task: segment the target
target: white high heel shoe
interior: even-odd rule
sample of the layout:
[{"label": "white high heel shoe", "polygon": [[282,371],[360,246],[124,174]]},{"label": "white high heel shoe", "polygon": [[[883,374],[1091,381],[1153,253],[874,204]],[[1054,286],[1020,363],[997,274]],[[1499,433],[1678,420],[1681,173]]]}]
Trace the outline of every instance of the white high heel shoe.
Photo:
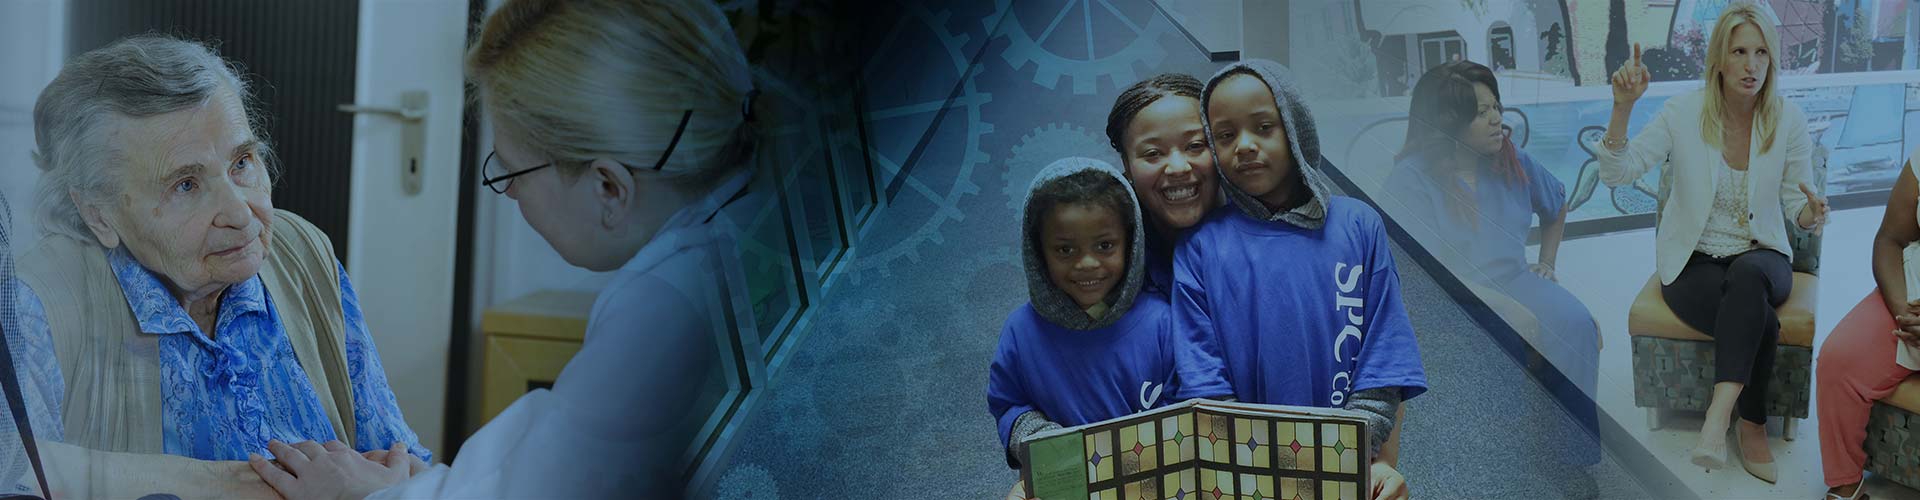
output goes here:
[{"label": "white high heel shoe", "polygon": [[[1774,462],[1757,463],[1747,460],[1742,451],[1739,458],[1744,469],[1755,477],[1770,484],[1777,484],[1777,469]],[[1741,441],[1744,433],[1740,428],[1743,424],[1735,422],[1735,442]]]},{"label": "white high heel shoe", "polygon": [[1710,471],[1726,467],[1726,462],[1724,458],[1726,451],[1725,447],[1722,447],[1718,450],[1709,450],[1697,447],[1690,451],[1691,459],[1692,463]]},{"label": "white high heel shoe", "polygon": [[1710,471],[1726,467],[1727,463],[1725,458],[1728,451],[1728,443],[1723,442],[1718,446],[1707,448],[1697,446],[1691,449],[1689,453],[1692,463]]}]

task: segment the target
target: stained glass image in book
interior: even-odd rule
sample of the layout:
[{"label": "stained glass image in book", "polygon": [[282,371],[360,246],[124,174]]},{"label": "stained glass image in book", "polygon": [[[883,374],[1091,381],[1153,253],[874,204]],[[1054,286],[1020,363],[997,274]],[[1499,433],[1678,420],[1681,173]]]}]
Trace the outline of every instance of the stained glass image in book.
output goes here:
[{"label": "stained glass image in book", "polygon": [[1043,433],[1030,438],[1024,452],[1022,474],[1029,497],[1042,499],[1287,500],[1357,500],[1368,483],[1369,456],[1365,417],[1346,410],[1195,400],[1116,419]]}]

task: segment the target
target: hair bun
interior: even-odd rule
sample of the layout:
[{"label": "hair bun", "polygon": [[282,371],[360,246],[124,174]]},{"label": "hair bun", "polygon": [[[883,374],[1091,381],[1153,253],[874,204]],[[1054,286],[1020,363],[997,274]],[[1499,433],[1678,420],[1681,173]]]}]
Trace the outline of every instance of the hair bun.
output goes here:
[{"label": "hair bun", "polygon": [[751,122],[755,120],[754,102],[760,93],[759,88],[754,88],[746,93],[742,103],[742,115],[745,121]]}]

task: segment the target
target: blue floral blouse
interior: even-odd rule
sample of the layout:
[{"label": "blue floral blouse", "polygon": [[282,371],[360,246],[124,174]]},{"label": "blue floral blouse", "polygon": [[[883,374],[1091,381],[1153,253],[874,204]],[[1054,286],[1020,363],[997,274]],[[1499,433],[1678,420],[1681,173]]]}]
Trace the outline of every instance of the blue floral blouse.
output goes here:
[{"label": "blue floral blouse", "polygon": [[[223,295],[213,338],[206,336],[155,274],[142,266],[123,250],[108,251],[108,258],[143,333],[158,334],[162,370],[163,450],[169,454],[208,460],[245,460],[250,452],[268,456],[267,442],[274,438],[288,443],[338,439],[314,390],[293,351],[270,297],[258,276],[230,287]],[[430,462],[432,457],[406,423],[390,387],[346,272],[341,268],[339,283],[348,335],[345,344],[354,409],[356,450],[386,449],[395,441],[405,441],[411,453]],[[20,329],[8,333],[34,433],[41,438],[64,442],[60,406],[65,390],[43,304],[23,282],[14,280]]]}]

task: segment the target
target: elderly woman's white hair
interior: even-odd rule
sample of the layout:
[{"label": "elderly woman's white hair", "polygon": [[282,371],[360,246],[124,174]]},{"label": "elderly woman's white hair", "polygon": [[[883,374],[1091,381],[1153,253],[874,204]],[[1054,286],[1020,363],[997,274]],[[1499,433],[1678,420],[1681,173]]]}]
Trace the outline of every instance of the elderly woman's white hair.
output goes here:
[{"label": "elderly woman's white hair", "polygon": [[[43,231],[94,241],[76,203],[96,204],[106,202],[121,193],[120,174],[128,160],[127,152],[115,150],[105,138],[120,119],[149,117],[200,106],[230,91],[243,107],[251,108],[251,93],[239,70],[204,44],[163,35],[147,34],[121,39],[104,48],[88,52],[71,61],[41,93],[34,110],[36,148],[31,156],[43,174],[38,186],[36,216]],[[262,142],[261,153],[271,171],[275,163],[255,113],[248,112],[249,123]]]}]

